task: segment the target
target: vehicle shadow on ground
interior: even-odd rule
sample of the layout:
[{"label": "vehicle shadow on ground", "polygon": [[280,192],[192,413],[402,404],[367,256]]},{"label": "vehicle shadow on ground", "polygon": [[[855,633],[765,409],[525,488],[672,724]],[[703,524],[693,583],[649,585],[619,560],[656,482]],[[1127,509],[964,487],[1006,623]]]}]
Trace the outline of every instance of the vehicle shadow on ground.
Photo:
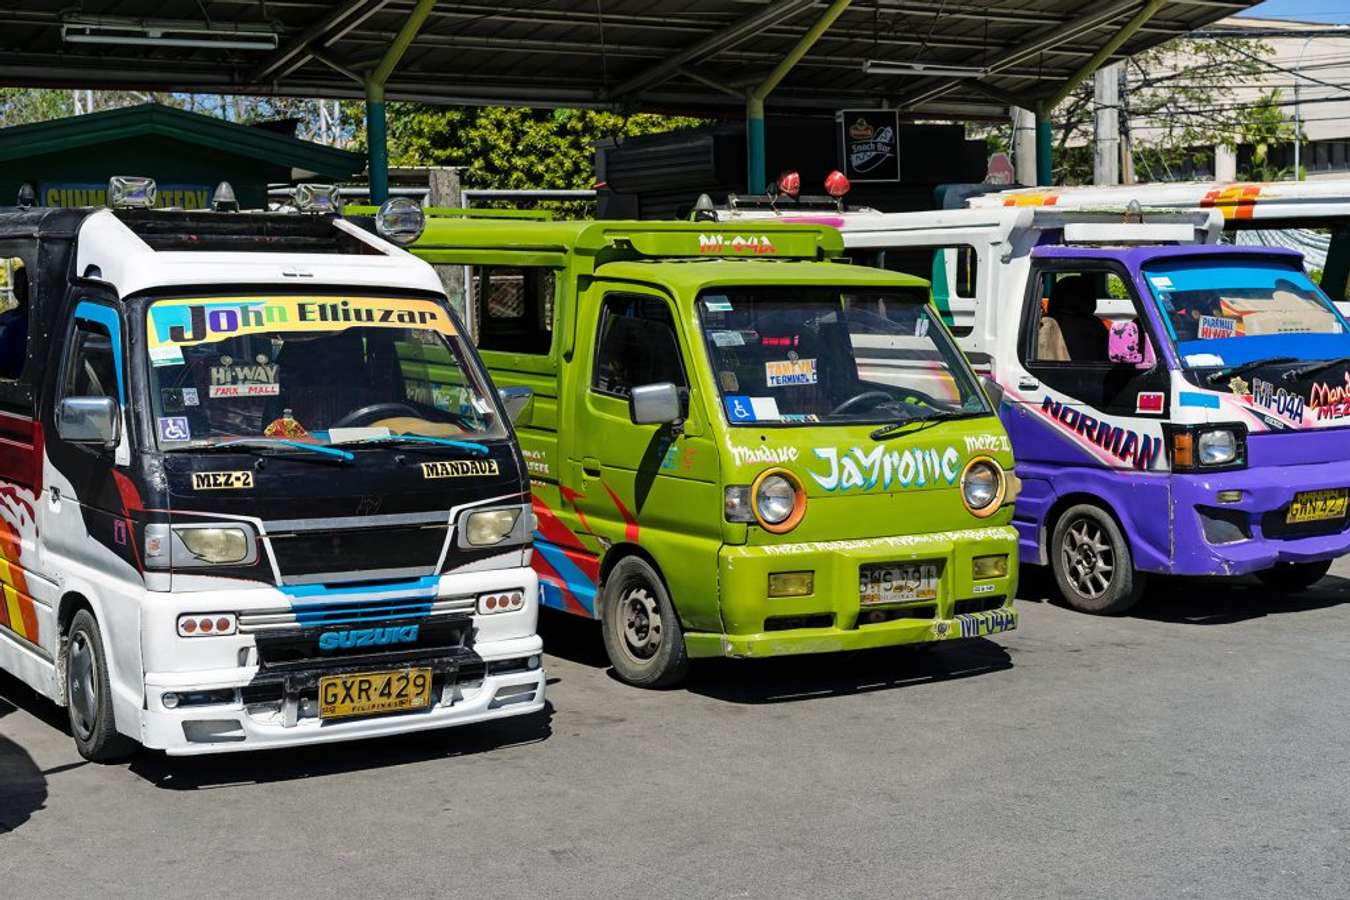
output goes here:
[{"label": "vehicle shadow on ground", "polygon": [[[693,661],[688,678],[678,689],[733,703],[762,704],[793,702],[887,690],[976,676],[1011,668],[1012,658],[998,643],[983,638],[948,642],[923,648],[899,646],[874,650],[792,656],[753,660],[703,659]],[[546,609],[541,613],[538,630],[550,655],[602,671],[617,680],[604,649],[599,623]]]},{"label": "vehicle shadow on ground", "polygon": [[141,751],[130,761],[130,771],[161,789],[186,791],[263,784],[342,774],[406,764],[465,757],[548,740],[552,734],[553,706],[546,701],[543,712],[427,732],[299,748],[246,752],[200,757],[170,757],[159,752]]},{"label": "vehicle shadow on ground", "polygon": [[[1198,625],[1216,625],[1233,624],[1267,616],[1312,611],[1350,603],[1350,579],[1328,575],[1307,591],[1283,593],[1267,589],[1256,577],[1216,578],[1192,578],[1152,576],[1139,602],[1127,615],[1131,617],[1167,623]],[[1052,604],[1067,608],[1060,600],[1052,577],[1047,568],[1023,566],[1017,601]]]},{"label": "vehicle shadow on ground", "polygon": [[[48,794],[46,775],[27,752],[19,744],[0,734],[0,837],[16,830],[27,822],[34,813],[44,808]],[[0,674],[0,720],[20,709],[37,713],[37,708],[46,704],[45,700],[8,675]]]}]

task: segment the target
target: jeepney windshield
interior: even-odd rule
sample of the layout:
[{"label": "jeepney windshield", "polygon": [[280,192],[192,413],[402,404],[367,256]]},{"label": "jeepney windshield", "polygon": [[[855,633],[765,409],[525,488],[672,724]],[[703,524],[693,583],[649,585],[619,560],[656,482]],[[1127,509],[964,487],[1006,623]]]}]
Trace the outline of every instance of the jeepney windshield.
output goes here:
[{"label": "jeepney windshield", "polygon": [[504,437],[507,432],[470,352],[443,306],[426,299],[337,296],[257,296],[249,297],[165,299],[149,305],[145,316],[151,402],[159,447],[183,450],[239,438],[269,438],[327,444],[406,435],[467,440]]},{"label": "jeepney windshield", "polygon": [[1154,262],[1143,269],[1143,274],[1185,368],[1234,366],[1265,358],[1288,357],[1297,360],[1322,359],[1350,355],[1350,331],[1341,315],[1301,269],[1264,258],[1242,259],[1182,258]]},{"label": "jeepney windshield", "polygon": [[863,290],[822,287],[751,287],[704,290],[697,303],[707,350],[730,425],[779,425],[876,423],[985,415],[990,410],[969,368],[933,312],[922,289]]}]

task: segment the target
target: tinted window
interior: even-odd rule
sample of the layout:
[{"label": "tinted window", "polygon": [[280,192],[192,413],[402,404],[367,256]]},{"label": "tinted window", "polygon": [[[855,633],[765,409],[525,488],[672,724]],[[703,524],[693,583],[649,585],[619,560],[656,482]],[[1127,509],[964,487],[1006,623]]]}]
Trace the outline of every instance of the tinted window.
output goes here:
[{"label": "tinted window", "polygon": [[593,371],[592,386],[597,392],[627,398],[635,386],[664,382],[670,382],[683,389],[686,385],[674,323],[667,302],[656,298],[627,295],[608,296],[603,305],[598,331],[596,360]]},{"label": "tinted window", "polygon": [[115,397],[117,393],[116,374],[111,336],[105,326],[83,320],[77,320],[72,339],[72,347],[68,358],[62,397]]},{"label": "tinted window", "polygon": [[555,277],[554,270],[540,267],[501,267],[479,266],[472,269],[473,290],[477,299],[478,343],[479,349],[539,355],[548,355],[552,342]]}]

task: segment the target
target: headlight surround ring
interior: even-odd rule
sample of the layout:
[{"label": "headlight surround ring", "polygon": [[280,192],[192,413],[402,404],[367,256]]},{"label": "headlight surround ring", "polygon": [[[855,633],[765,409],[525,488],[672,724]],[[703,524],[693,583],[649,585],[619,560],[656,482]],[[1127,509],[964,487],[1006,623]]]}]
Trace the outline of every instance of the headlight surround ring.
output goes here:
[{"label": "headlight surround ring", "polygon": [[[775,534],[787,533],[796,527],[804,517],[807,503],[805,492],[801,480],[789,470],[780,468],[773,468],[762,471],[751,484],[751,506],[757,524],[765,530]],[[762,514],[760,500],[760,491],[771,478],[778,478],[786,482],[793,490],[793,505],[786,517],[777,522],[772,522]]]},{"label": "headlight surround ring", "polygon": [[[977,456],[971,458],[963,469],[959,481],[962,500],[968,511],[977,518],[987,518],[1002,508],[1007,489],[1007,479],[1002,468],[996,460],[987,456]],[[989,502],[982,506],[974,506],[970,499],[967,486],[973,475],[977,476],[980,470],[992,471],[995,482],[993,493]]]}]

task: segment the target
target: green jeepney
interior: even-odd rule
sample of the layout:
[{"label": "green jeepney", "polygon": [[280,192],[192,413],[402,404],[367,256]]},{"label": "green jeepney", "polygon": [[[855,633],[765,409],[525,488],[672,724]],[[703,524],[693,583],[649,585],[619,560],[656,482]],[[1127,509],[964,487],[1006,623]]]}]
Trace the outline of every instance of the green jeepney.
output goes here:
[{"label": "green jeepney", "polygon": [[630,683],[653,687],[679,681],[693,656],[754,657],[914,644],[987,635],[1016,627],[1017,536],[1010,519],[1017,488],[1007,436],[976,378],[929,304],[926,282],[905,275],[843,263],[841,236],[827,227],[755,222],[736,228],[697,222],[565,222],[512,220],[433,211],[412,251],[433,264],[467,267],[470,324],[483,359],[510,406],[524,406],[516,427],[532,482],[536,527],[533,559],[545,605],[602,621],[606,647],[617,674]]}]

